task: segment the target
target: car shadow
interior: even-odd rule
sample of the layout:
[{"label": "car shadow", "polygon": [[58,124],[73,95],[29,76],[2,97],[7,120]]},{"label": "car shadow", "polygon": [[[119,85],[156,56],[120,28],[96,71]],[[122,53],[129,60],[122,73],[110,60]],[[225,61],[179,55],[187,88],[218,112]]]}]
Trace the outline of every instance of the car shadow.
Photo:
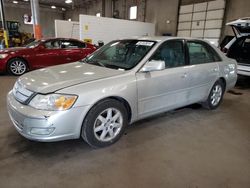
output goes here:
[{"label": "car shadow", "polygon": [[245,90],[250,89],[250,77],[244,76],[238,76],[238,79],[235,87],[238,89]]}]

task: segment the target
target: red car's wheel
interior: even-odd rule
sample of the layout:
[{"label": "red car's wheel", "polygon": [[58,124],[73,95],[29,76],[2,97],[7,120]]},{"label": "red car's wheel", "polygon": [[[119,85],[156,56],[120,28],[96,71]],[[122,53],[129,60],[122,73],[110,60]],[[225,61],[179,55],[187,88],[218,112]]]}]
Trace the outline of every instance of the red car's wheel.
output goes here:
[{"label": "red car's wheel", "polygon": [[8,63],[8,72],[12,74],[12,75],[19,76],[23,74],[28,70],[27,63],[23,60],[19,58],[13,58],[15,59],[11,59]]}]

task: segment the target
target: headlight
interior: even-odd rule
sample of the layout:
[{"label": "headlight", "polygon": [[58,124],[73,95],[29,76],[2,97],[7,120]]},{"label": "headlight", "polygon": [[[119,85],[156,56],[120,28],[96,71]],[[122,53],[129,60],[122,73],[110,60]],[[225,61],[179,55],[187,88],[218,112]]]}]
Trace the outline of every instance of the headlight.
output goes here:
[{"label": "headlight", "polygon": [[44,95],[38,94],[30,101],[29,105],[37,109],[43,110],[58,111],[66,110],[72,107],[75,102],[78,96],[74,95],[56,94],[54,94]]},{"label": "headlight", "polygon": [[0,59],[2,59],[6,58],[9,54],[0,54]]}]

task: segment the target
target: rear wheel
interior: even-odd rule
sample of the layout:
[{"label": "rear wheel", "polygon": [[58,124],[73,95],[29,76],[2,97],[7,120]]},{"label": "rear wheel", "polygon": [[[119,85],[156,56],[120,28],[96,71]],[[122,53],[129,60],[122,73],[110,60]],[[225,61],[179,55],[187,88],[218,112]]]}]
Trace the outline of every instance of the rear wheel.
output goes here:
[{"label": "rear wheel", "polygon": [[28,70],[27,63],[23,60],[19,58],[13,58],[15,59],[11,59],[8,63],[8,68],[7,66],[9,73],[11,73],[12,75],[19,76],[23,74]]},{"label": "rear wheel", "polygon": [[211,90],[206,102],[205,102],[204,106],[207,108],[212,110],[217,108],[220,104],[223,98],[224,93],[225,89],[225,86],[223,82],[221,81],[223,80],[219,80],[217,81],[216,81]]},{"label": "rear wheel", "polygon": [[110,145],[114,143],[119,140],[123,133],[128,122],[128,118],[126,109],[123,104],[122,104],[118,101],[112,99],[109,99],[102,101],[96,105],[90,110],[85,119],[83,123],[81,134],[82,138],[91,146],[95,148],[105,147]]}]

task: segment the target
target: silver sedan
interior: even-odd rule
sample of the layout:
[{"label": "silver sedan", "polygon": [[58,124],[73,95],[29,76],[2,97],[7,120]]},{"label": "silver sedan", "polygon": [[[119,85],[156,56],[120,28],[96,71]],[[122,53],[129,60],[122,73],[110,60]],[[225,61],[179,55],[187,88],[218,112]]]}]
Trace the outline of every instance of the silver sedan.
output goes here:
[{"label": "silver sedan", "polygon": [[7,97],[9,115],[17,131],[26,138],[39,141],[57,141],[82,137],[91,147],[105,147],[115,142],[122,136],[126,126],[138,120],[160,113],[194,103],[201,103],[207,108],[212,110],[217,108],[221,103],[224,92],[233,87],[237,81],[236,65],[235,61],[226,57],[218,50],[203,40],[179,38],[153,37],[155,38],[142,38],[119,40],[113,41],[98,50],[80,62],[71,63],[38,70],[23,75],[17,81]]}]

